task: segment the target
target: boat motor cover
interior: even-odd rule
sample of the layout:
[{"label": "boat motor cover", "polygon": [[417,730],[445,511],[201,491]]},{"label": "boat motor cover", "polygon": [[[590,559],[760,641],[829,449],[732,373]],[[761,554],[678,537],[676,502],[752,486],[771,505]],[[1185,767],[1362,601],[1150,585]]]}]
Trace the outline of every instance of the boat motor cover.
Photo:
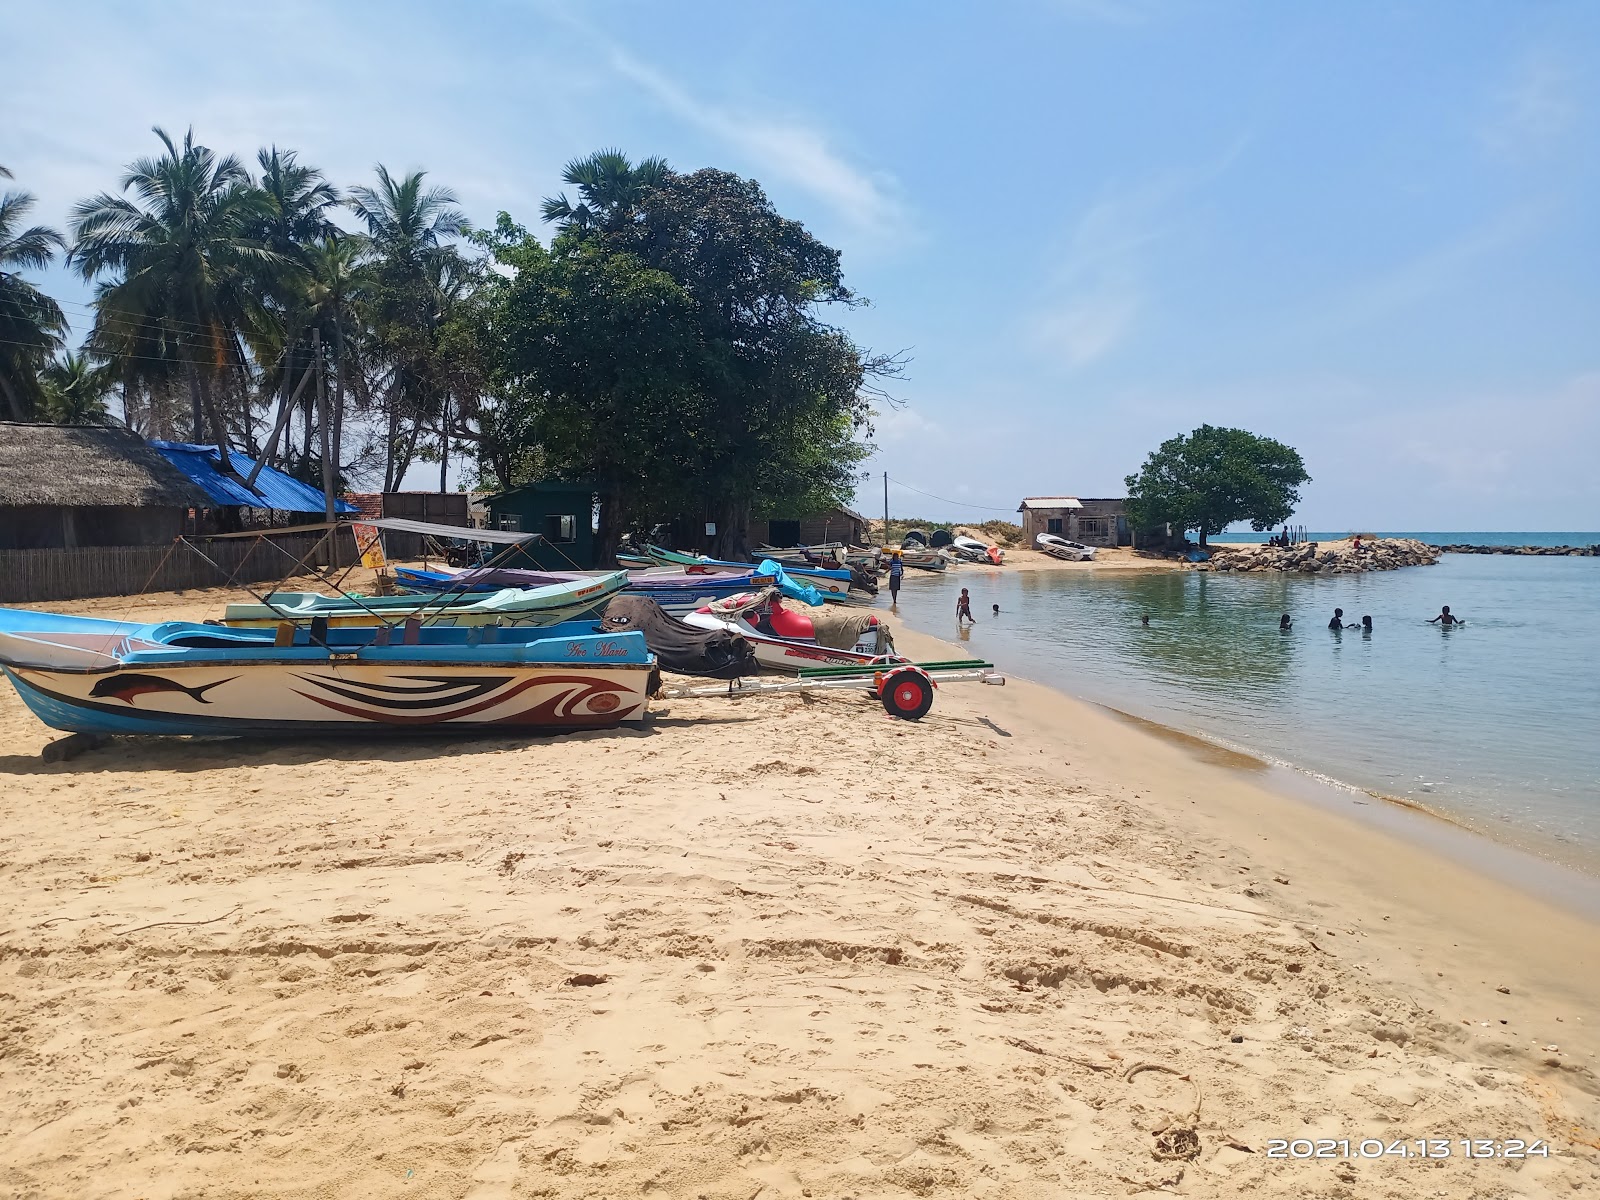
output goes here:
[{"label": "boat motor cover", "polygon": [[932,534],[929,543],[932,548],[942,548],[951,545],[954,539],[950,531],[946,529],[941,528],[935,530]]},{"label": "boat motor cover", "polygon": [[801,601],[812,607],[821,606],[825,602],[822,593],[813,586],[801,584],[787,574],[780,564],[770,559],[763,559],[757,568],[760,575],[774,577],[781,594]]},{"label": "boat motor cover", "polygon": [[744,637],[726,630],[707,631],[690,626],[666,613],[654,600],[644,596],[620,594],[609,600],[602,619],[602,627],[609,633],[636,631],[644,634],[646,644],[665,669],[682,674],[728,679],[757,673],[758,668],[754,649]]}]

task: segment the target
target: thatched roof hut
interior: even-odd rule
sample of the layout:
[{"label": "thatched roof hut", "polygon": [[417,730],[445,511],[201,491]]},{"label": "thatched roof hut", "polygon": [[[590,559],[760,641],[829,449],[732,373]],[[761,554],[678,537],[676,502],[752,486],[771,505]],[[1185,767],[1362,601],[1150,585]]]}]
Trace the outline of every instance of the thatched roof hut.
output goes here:
[{"label": "thatched roof hut", "polygon": [[0,422],[0,508],[32,506],[77,507],[87,506],[180,507],[206,506],[210,499],[143,439],[121,426],[73,426]]},{"label": "thatched roof hut", "polygon": [[117,426],[67,426],[0,422],[0,549],[150,544],[170,540],[181,528],[186,511],[211,503],[205,493],[134,433]]}]

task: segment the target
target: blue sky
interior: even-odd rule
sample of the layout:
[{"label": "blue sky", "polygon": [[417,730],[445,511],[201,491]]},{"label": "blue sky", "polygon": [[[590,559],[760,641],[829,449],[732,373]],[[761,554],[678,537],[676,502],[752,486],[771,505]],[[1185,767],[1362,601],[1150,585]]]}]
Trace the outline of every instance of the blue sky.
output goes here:
[{"label": "blue sky", "polygon": [[[1141,0],[1018,0],[986,4],[535,3],[530,0],[242,5],[169,1],[140,5],[0,0],[0,158],[41,201],[40,218],[62,224],[72,201],[113,185],[124,162],[153,150],[152,123],[247,156],[270,142],[295,149],[342,184],[369,180],[373,163],[426,168],[483,223],[503,208],[531,226],[566,160],[609,145],[688,169],[710,164],[760,179],[779,208],[843,251],[847,281],[873,304],[838,317],[865,346],[911,353],[901,408],[881,414],[860,507],[882,510],[877,471],[888,470],[894,511],[946,519],[1003,515],[1025,494],[1114,495],[1156,442],[1204,422],[1240,425],[1299,447],[1313,476],[1297,519],[1315,529],[1600,529],[1600,85],[1600,3],[1560,1],[1298,4]],[[55,272],[45,281],[79,314],[88,290]]]}]

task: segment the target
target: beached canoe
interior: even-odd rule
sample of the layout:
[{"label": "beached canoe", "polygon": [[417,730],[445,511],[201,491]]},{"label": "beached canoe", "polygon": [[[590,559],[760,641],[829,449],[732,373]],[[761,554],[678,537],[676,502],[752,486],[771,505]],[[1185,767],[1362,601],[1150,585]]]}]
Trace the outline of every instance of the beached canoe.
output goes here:
[{"label": "beached canoe", "polygon": [[[23,700],[45,724],[67,731],[95,734],[228,735],[408,732],[423,728],[453,731],[597,729],[643,718],[657,666],[640,633],[600,633],[593,621],[538,628],[332,628],[316,643],[309,629],[257,630],[181,622],[144,625],[0,608],[0,666]],[[293,643],[278,645],[284,631],[293,633]]]},{"label": "beached canoe", "polygon": [[543,626],[571,620],[601,607],[627,584],[627,573],[620,571],[528,589],[507,587],[496,592],[376,597],[329,596],[319,593],[272,593],[265,598],[271,603],[230,603],[224,611],[224,625],[247,628],[274,626],[285,621],[304,623],[322,617],[333,627],[368,627],[381,623],[399,623],[414,615],[430,626],[524,625]]}]

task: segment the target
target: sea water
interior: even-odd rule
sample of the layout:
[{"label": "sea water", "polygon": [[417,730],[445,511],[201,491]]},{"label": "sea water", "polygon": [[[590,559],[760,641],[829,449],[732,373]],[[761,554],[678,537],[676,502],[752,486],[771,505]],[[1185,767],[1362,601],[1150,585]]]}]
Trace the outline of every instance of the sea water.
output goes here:
[{"label": "sea water", "polygon": [[[1019,676],[1359,789],[1419,804],[1459,822],[1589,868],[1600,862],[1600,558],[1444,555],[1438,565],[1329,577],[1272,573],[1222,574],[1164,570],[1017,570],[963,566],[935,576],[912,571],[897,612],[911,627],[951,640]],[[966,586],[978,624],[958,634],[954,598]],[[1326,628],[1336,606],[1350,623],[1371,615],[1374,630]],[[1426,623],[1445,603],[1467,623],[1452,629]],[[1294,617],[1290,632],[1277,628],[1284,612]],[[1452,534],[1446,540],[1466,542],[1483,534]]]}]

